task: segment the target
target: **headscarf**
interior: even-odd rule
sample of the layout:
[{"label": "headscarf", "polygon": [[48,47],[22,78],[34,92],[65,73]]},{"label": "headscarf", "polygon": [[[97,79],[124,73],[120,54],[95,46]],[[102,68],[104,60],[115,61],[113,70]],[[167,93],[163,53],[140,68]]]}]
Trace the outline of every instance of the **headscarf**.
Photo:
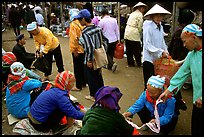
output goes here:
[{"label": "headscarf", "polygon": [[33,22],[27,25],[27,31],[32,31],[36,29],[37,27],[37,22]]},{"label": "headscarf", "polygon": [[182,33],[185,32],[190,33],[188,32],[195,34],[197,36],[202,36],[202,28],[195,24],[190,24],[186,26],[185,26],[182,31]]},{"label": "headscarf", "polygon": [[75,9],[70,9],[69,13],[70,17],[70,21],[73,21],[75,16],[78,15],[79,11],[80,10],[73,8]]},{"label": "headscarf", "polygon": [[12,94],[17,92],[21,90],[23,85],[26,81],[30,79],[27,75],[26,77],[26,70],[23,64],[19,62],[15,62],[10,66],[11,72],[13,74],[9,74],[8,77],[7,83],[8,85],[9,91],[10,89],[10,94]]},{"label": "headscarf", "polygon": [[55,79],[55,87],[57,87],[63,90],[67,90],[67,91],[71,90],[70,87],[75,81],[75,79],[74,74],[70,71],[66,70],[68,71],[64,71],[58,74]]},{"label": "headscarf", "polygon": [[107,108],[111,110],[115,110],[117,113],[120,109],[120,107],[118,103],[118,102],[122,96],[122,94],[118,88],[116,87],[104,86],[100,88],[95,95],[95,102],[92,106],[92,108],[97,105],[101,106],[105,108]]},{"label": "headscarf", "polygon": [[11,52],[6,52],[2,57],[2,64],[5,65],[9,65],[9,66],[15,62],[17,61],[17,59],[15,55]]}]

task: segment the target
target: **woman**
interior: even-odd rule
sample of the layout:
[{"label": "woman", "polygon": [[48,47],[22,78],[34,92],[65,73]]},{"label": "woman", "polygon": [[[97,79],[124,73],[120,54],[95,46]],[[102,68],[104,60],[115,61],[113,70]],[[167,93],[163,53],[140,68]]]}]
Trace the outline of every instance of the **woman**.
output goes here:
[{"label": "woman", "polygon": [[82,126],[79,135],[138,135],[139,133],[137,130],[128,123],[119,111],[120,109],[118,102],[122,96],[122,94],[118,88],[114,87],[105,86],[100,88],[97,92],[95,96],[95,102],[92,106],[86,113],[83,119]]},{"label": "woman", "polygon": [[167,57],[168,55],[167,45],[166,44],[164,38],[164,33],[163,28],[161,24],[161,22],[164,18],[167,15],[171,15],[171,13],[162,7],[157,4],[156,4],[143,16],[147,19],[149,19],[150,20],[145,20],[143,24],[143,58],[142,56],[143,68],[144,84],[145,90],[146,88],[147,82],[149,78],[153,75],[155,75],[153,61],[161,57]]}]

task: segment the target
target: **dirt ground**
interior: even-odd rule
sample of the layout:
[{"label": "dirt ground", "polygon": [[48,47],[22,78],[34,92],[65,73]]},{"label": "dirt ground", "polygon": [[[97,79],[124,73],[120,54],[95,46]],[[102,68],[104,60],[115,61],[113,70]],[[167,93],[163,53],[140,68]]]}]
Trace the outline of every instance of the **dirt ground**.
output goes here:
[{"label": "dirt ground", "polygon": [[[117,70],[113,73],[107,69],[103,69],[103,77],[105,85],[110,86],[115,86],[119,88],[123,94],[123,95],[119,103],[121,108],[120,112],[122,113],[126,111],[138,98],[142,92],[144,87],[143,81],[143,77],[142,68],[135,67],[129,68],[125,67],[127,66],[126,58],[121,59],[114,59],[118,65]],[[185,111],[180,111],[181,113],[177,124],[175,130],[170,133],[170,135],[191,135],[191,122],[192,100],[192,90],[182,90],[183,99],[186,101],[188,109]],[[72,57],[69,51],[68,38],[62,37],[63,36],[58,36],[61,46],[62,56],[63,54],[64,69],[73,71]],[[5,51],[12,51],[13,46],[16,44],[15,37],[12,29],[6,31],[2,33],[2,46]],[[13,135],[12,130],[14,125],[9,126],[7,118],[8,113],[6,107],[5,103],[2,99],[2,135]],[[74,91],[70,93],[77,98],[79,102],[87,108],[91,106],[93,102],[85,99],[85,96],[89,94],[88,86],[81,91],[80,92]],[[24,28],[20,33],[24,33],[26,38],[27,38],[27,42],[25,46],[28,52],[35,52],[35,48],[34,43],[32,38],[30,38],[28,33]],[[52,82],[57,74],[57,68],[55,62],[53,62],[53,69],[52,74],[50,77]],[[140,126],[142,126],[138,116],[136,114],[133,119],[133,122]],[[141,135],[153,135],[153,133],[148,130],[146,131],[141,131]],[[41,76],[44,74],[36,70],[34,71]]]}]

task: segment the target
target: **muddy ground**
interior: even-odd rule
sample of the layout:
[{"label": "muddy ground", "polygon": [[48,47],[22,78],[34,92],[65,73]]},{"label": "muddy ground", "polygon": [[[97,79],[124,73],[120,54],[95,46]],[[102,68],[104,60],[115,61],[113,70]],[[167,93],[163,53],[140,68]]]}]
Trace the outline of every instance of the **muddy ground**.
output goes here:
[{"label": "muddy ground", "polygon": [[[121,59],[114,59],[118,65],[117,70],[113,73],[107,69],[103,69],[103,77],[105,85],[111,86],[115,86],[119,88],[123,94],[123,95],[119,103],[121,108],[120,112],[122,113],[128,109],[135,101],[140,95],[143,90],[143,77],[142,68],[135,67],[127,68],[126,58]],[[185,111],[181,111],[177,125],[175,130],[170,133],[170,135],[191,135],[191,122],[192,100],[192,90],[182,90],[183,97],[187,104],[188,109]],[[69,51],[69,46],[68,42],[69,42],[68,38],[56,35],[59,39],[61,46],[64,64],[64,68],[73,71],[72,57]],[[12,51],[13,46],[16,44],[15,37],[13,30],[8,30],[2,33],[2,46],[5,51]],[[7,114],[8,114],[5,103],[2,99],[2,135],[12,135],[12,129],[15,125],[8,126]],[[81,104],[88,108],[92,105],[93,102],[85,99],[85,96],[89,94],[88,86],[79,92],[73,91],[70,93],[77,98]],[[24,28],[20,33],[24,33],[26,38],[27,38],[27,42],[25,46],[28,52],[35,52],[35,48],[32,37],[30,39],[28,33]],[[57,68],[55,62],[53,62],[53,69],[52,74],[50,77],[52,82],[57,74]],[[133,122],[140,126],[141,126],[141,122],[136,114],[133,119]],[[145,135],[154,134],[149,131],[141,131],[142,134]],[[41,76],[44,74],[36,70],[34,71]]]}]

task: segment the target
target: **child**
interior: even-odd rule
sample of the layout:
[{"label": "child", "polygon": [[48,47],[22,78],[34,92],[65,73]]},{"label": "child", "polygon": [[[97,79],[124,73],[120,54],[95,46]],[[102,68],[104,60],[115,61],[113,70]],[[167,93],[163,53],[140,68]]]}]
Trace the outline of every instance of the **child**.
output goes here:
[{"label": "child", "polygon": [[[128,112],[123,113],[123,116],[126,118],[134,115],[137,113],[139,116],[143,124],[150,122],[151,122],[155,123],[154,112],[156,101],[161,93],[164,91],[165,78],[158,75],[156,76],[151,76],[148,81],[147,84],[147,89],[141,94],[139,98],[127,111]],[[160,103],[157,105],[158,109],[158,112],[160,120],[160,124],[161,128],[160,132],[165,134],[166,133],[167,134],[175,128],[178,119],[178,115],[175,112],[175,103],[176,101],[174,97],[170,97],[169,95],[169,97],[165,103]]]}]

